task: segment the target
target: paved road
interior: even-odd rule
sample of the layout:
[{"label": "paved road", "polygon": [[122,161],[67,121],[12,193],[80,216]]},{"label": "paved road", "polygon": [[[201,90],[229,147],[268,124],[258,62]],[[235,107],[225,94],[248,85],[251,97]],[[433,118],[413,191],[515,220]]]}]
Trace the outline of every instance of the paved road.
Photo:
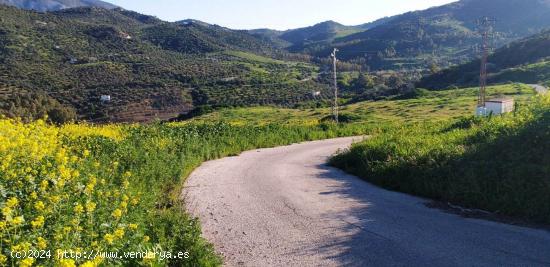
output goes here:
[{"label": "paved road", "polygon": [[227,266],[445,266],[550,266],[550,232],[474,219],[468,219],[426,207],[423,199],[381,189],[357,178],[325,165],[326,158],[339,149],[348,147],[354,138],[342,138],[246,152],[239,156],[208,162],[195,171],[187,181],[183,194],[187,202],[188,211],[197,216],[202,222],[204,235],[224,257]]},{"label": "paved road", "polygon": [[549,90],[545,87],[541,85],[535,84],[530,84],[530,86],[534,88],[537,92],[539,94],[546,94],[548,91]]}]

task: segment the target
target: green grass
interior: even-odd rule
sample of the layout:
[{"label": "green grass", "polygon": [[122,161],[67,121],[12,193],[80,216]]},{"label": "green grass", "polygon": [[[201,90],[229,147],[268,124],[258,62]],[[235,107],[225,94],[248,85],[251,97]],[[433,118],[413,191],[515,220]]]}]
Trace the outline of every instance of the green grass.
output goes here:
[{"label": "green grass", "polygon": [[188,260],[161,262],[162,265],[177,266],[215,266],[221,263],[220,257],[216,255],[211,246],[202,239],[199,222],[187,215],[180,195],[183,183],[192,170],[205,161],[238,154],[243,151],[257,148],[279,146],[303,141],[364,134],[370,132],[366,126],[325,124],[314,126],[282,126],[276,125],[254,126],[231,126],[227,124],[183,124],[175,123],[134,126],[127,129],[126,139],[116,143],[104,138],[92,138],[92,140],[78,140],[73,146],[80,146],[94,152],[94,158],[108,166],[115,159],[119,162],[121,171],[131,171],[135,178],[130,181],[132,186],[131,191],[141,196],[141,206],[137,209],[130,209],[128,216],[141,225],[147,225],[146,233],[154,243],[158,243],[165,251],[188,251],[192,257]]},{"label": "green grass", "polygon": [[[409,123],[426,121],[456,119],[473,114],[477,103],[478,88],[466,88],[462,89],[443,91],[432,91],[420,90],[416,98],[397,100],[370,101],[347,105],[341,107],[341,115],[353,117],[354,123],[369,123],[373,124],[386,123],[398,123],[405,122]],[[297,109],[289,109],[263,106],[261,107],[239,108],[227,108],[194,119],[194,121],[204,122],[213,121],[222,121],[237,125],[248,124],[260,125],[270,123],[277,123],[295,125],[310,125],[331,114],[331,108]],[[504,95],[513,96],[520,104],[530,97],[534,95],[534,91],[530,86],[519,84],[509,84],[489,87],[488,92],[489,96],[497,96]]]},{"label": "green grass", "polygon": [[[550,161],[548,157],[549,103],[541,101],[534,105],[535,93],[531,87],[523,84],[508,84],[488,87],[488,97],[511,96],[516,100],[518,112],[514,115],[500,116],[485,120],[479,120],[472,117],[477,103],[478,88],[469,88],[441,91],[418,90],[415,98],[364,102],[343,106],[340,113],[351,122],[346,125],[367,125],[379,128],[373,138],[334,159],[333,164],[385,187],[396,190],[492,211],[538,222],[550,222],[549,189]],[[297,125],[315,125],[322,119],[330,115],[330,108],[290,109],[271,107],[253,107],[223,109],[194,119],[195,122],[214,121],[224,121],[234,125],[261,125],[268,124]]]},{"label": "green grass", "polygon": [[381,133],[362,143],[355,145],[348,151],[334,157],[331,161],[333,165],[364,178],[369,181],[390,189],[480,209],[542,223],[550,223],[550,131],[550,97],[537,97],[513,114],[482,119],[471,116],[456,120],[405,124],[388,128]]}]

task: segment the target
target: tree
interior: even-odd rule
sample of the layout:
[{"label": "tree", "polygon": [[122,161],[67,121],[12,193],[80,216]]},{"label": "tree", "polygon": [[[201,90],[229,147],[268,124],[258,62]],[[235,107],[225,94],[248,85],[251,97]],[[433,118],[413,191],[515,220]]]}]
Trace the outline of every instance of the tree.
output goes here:
[{"label": "tree", "polygon": [[440,69],[438,65],[434,62],[432,62],[430,66],[430,70],[431,74],[434,74],[440,71]]},{"label": "tree", "polygon": [[355,82],[355,87],[359,89],[373,88],[375,85],[374,78],[367,73],[360,73],[359,76]]}]

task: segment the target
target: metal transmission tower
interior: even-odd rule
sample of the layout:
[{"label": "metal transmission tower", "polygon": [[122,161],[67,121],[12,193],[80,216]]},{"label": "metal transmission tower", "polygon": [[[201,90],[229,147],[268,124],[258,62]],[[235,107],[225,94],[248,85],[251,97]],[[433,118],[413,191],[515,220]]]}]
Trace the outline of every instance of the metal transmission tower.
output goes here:
[{"label": "metal transmission tower", "polygon": [[477,22],[478,29],[482,37],[481,57],[480,80],[480,89],[478,99],[478,108],[485,107],[486,96],[487,78],[487,66],[489,53],[491,48],[490,41],[492,37],[492,33],[494,25],[496,21],[495,19],[487,17],[479,18]]},{"label": "metal transmission tower", "polygon": [[336,54],[339,50],[335,48],[334,49],[331,55],[331,56],[333,60],[333,68],[334,88],[334,100],[333,107],[332,109],[334,118],[337,124],[339,121],[339,114],[338,99],[338,95],[337,76],[337,59]]}]

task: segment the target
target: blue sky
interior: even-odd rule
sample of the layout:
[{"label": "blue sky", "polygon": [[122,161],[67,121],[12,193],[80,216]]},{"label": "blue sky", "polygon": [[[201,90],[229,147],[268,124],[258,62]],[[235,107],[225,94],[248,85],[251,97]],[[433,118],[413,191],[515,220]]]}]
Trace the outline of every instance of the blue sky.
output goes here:
[{"label": "blue sky", "polygon": [[173,21],[191,18],[235,29],[269,28],[281,30],[309,26],[327,20],[333,20],[348,25],[355,25],[369,22],[382,17],[403,13],[408,11],[419,10],[452,2],[456,0],[323,0],[105,0],[123,8],[158,17],[168,21]]}]

